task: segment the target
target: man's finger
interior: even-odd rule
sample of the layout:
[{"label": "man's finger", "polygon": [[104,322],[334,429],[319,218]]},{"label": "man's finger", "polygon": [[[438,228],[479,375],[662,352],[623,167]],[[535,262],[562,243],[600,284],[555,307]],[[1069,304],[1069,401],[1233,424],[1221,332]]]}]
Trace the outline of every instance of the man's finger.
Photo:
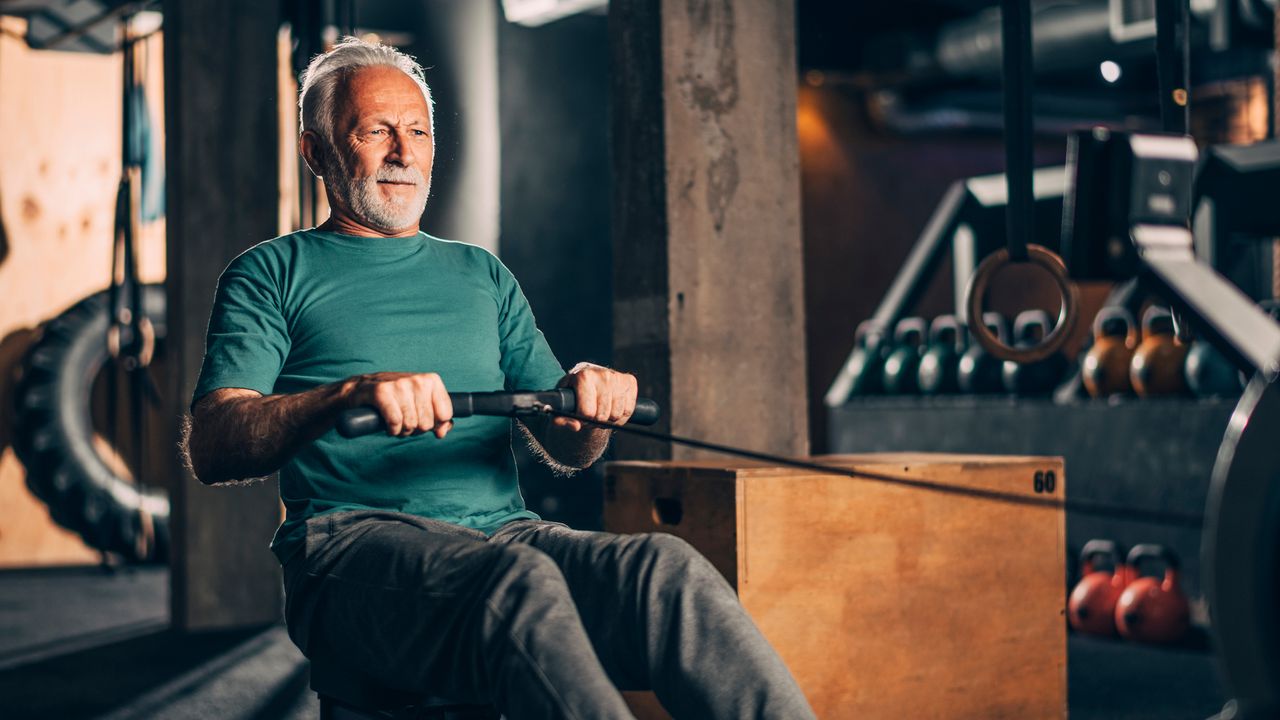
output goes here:
[{"label": "man's finger", "polygon": [[[593,385],[584,375],[580,374],[575,377],[575,388],[577,404],[576,410],[578,415],[591,418],[596,416],[598,399]],[[581,423],[577,422],[575,430],[581,429]]]},{"label": "man's finger", "polygon": [[419,422],[420,418],[414,398],[411,396],[402,399],[401,404],[402,416],[403,420],[400,435],[412,435],[418,432],[420,428]]},{"label": "man's finger", "polygon": [[581,429],[581,423],[578,421],[571,418],[560,416],[562,417],[555,417],[552,421],[553,424],[557,426],[567,428],[574,431],[577,431]]},{"label": "man's finger", "polygon": [[431,401],[433,412],[435,436],[439,439],[443,439],[452,426],[453,409],[451,400],[443,383],[437,380],[432,386]]},{"label": "man's finger", "polygon": [[611,385],[607,379],[602,379],[597,381],[599,384],[599,390],[597,396],[597,404],[596,411],[592,417],[599,421],[606,422],[610,421],[614,399]]},{"label": "man's finger", "polygon": [[638,394],[638,385],[634,376],[627,374],[621,374],[622,394],[622,407],[616,424],[623,425],[627,423],[634,413],[636,403]]},{"label": "man's finger", "polygon": [[374,405],[385,422],[388,435],[394,436],[399,434],[403,425],[403,413],[393,388],[390,384],[376,384],[373,390]]}]

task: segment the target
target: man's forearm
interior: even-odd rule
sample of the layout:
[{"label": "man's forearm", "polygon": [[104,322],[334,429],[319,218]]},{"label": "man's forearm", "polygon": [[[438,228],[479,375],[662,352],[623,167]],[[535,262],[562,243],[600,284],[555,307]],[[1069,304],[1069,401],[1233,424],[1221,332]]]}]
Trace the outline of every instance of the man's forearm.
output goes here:
[{"label": "man's forearm", "polygon": [[275,472],[302,447],[331,429],[339,412],[347,407],[344,399],[346,391],[344,382],[321,386],[295,394],[240,396],[211,402],[208,396],[197,404],[193,425],[185,444],[192,470],[203,483],[210,484],[264,477]]}]

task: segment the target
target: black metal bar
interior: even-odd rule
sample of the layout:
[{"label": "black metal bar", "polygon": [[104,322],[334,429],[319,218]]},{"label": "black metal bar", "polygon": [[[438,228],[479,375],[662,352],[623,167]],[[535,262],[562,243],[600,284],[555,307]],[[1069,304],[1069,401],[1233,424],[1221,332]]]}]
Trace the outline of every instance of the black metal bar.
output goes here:
[{"label": "black metal bar", "polygon": [[1134,241],[1138,246],[1144,268],[1139,280],[1172,304],[1177,311],[1186,315],[1193,327],[1240,369],[1248,373],[1260,371],[1269,377],[1274,376],[1280,355],[1280,327],[1246,295],[1211,268],[1194,257],[1190,233],[1184,228],[1169,226],[1138,226],[1134,231]]},{"label": "black metal bar", "polygon": [[1156,49],[1161,121],[1163,131],[1182,134],[1187,132],[1189,121],[1188,83],[1189,59],[1188,5],[1186,0],[1156,0]]},{"label": "black metal bar", "polygon": [[1032,136],[1033,124],[1031,103],[1032,93],[1032,55],[1031,16],[1029,0],[1001,0],[1002,69],[1005,133],[1006,178],[1008,183],[1007,244],[1011,262],[1021,262],[1027,259],[1026,244],[1032,230],[1033,196],[1032,180],[1033,158]]},{"label": "black metal bar", "polygon": [[888,329],[910,308],[916,303],[927,288],[941,260],[951,246],[953,236],[962,219],[962,214],[967,198],[967,188],[963,180],[952,184],[943,197],[872,317],[873,321]]}]

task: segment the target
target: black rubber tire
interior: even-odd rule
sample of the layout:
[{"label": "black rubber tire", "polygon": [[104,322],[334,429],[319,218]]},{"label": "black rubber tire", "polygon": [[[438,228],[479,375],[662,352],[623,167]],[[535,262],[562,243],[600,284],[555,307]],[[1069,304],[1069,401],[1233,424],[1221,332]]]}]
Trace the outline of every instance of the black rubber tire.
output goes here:
[{"label": "black rubber tire", "polygon": [[[90,547],[119,555],[128,562],[167,562],[169,542],[169,507],[166,495],[154,492],[140,493],[130,480],[117,476],[93,447],[90,399],[94,380],[107,362],[108,294],[105,290],[83,300],[43,326],[40,337],[26,353],[14,394],[13,450],[27,469],[26,482],[33,494],[47,505],[54,522],[79,534]],[[144,285],[143,310],[155,329],[157,341],[165,336],[165,293],[162,285]],[[153,530],[152,542],[144,542],[144,506]]]}]

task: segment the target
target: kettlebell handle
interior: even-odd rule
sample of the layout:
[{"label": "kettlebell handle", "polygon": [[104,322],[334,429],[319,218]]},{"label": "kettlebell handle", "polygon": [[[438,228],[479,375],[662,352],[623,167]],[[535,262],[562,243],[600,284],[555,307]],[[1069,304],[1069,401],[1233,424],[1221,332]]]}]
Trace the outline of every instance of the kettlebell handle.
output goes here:
[{"label": "kettlebell handle", "polygon": [[1022,312],[1017,315],[1014,322],[1013,339],[1015,343],[1023,341],[1024,337],[1031,328],[1039,328],[1043,336],[1047,336],[1052,321],[1047,312],[1039,309],[1030,309]]},{"label": "kettlebell handle", "polygon": [[989,332],[1002,343],[1007,342],[1007,332],[1004,317],[998,313],[994,312],[984,312],[982,323],[991,331]]},{"label": "kettlebell handle", "polygon": [[916,334],[918,340],[911,344],[924,344],[927,339],[927,326],[925,322],[922,318],[914,317],[908,317],[899,321],[895,327],[894,338],[895,343],[901,345],[908,344],[910,335]]},{"label": "kettlebell handle", "polygon": [[1114,562],[1118,564],[1120,556],[1120,552],[1117,545],[1114,541],[1106,539],[1093,539],[1085,543],[1080,553],[1080,559],[1082,563],[1086,562],[1097,556],[1104,556],[1112,558]]},{"label": "kettlebell handle", "polygon": [[1102,336],[1104,324],[1111,320],[1116,319],[1122,320],[1126,324],[1127,330],[1125,334],[1128,339],[1135,336],[1138,328],[1132,313],[1122,306],[1105,306],[1099,310],[1095,317],[1092,330],[1095,337]]},{"label": "kettlebell handle", "polygon": [[949,332],[953,334],[953,340],[952,344],[956,346],[957,350],[961,350],[961,341],[960,324],[954,315],[941,315],[934,319],[929,328],[929,340],[930,344],[937,344],[944,341],[945,334]]},{"label": "kettlebell handle", "polygon": [[1166,571],[1164,576],[1168,577],[1177,573],[1180,568],[1180,563],[1176,555],[1164,545],[1147,543],[1136,545],[1130,550],[1126,562],[1133,570],[1135,577],[1139,575],[1139,565],[1143,560],[1158,559],[1164,564]]},{"label": "kettlebell handle", "polygon": [[880,323],[872,319],[861,321],[857,326],[855,332],[855,345],[871,349],[883,343],[884,339],[884,330]]}]

